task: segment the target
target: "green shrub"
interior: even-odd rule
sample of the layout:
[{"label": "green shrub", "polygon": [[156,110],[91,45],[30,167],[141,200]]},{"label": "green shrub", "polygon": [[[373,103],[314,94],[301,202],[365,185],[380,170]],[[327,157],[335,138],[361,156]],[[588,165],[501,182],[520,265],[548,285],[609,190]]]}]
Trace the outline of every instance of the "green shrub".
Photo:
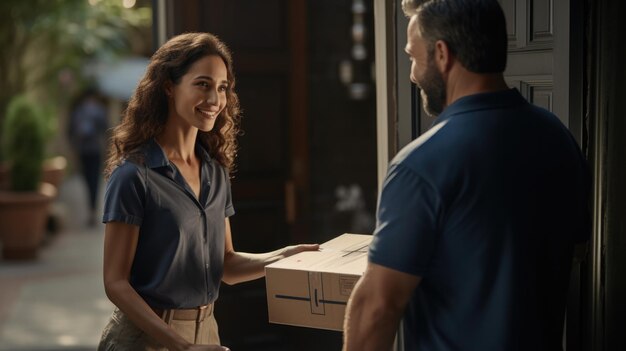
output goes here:
[{"label": "green shrub", "polygon": [[10,168],[10,189],[14,191],[36,191],[41,178],[45,149],[45,120],[40,109],[25,96],[21,95],[12,98],[8,105],[2,129],[2,141],[3,159]]}]

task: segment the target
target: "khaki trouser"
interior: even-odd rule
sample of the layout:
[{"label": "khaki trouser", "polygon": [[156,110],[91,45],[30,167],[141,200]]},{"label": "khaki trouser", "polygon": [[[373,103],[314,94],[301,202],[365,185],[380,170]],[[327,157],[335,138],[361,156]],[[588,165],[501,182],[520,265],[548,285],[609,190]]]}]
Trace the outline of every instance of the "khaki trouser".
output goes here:
[{"label": "khaki trouser", "polygon": [[[133,350],[158,351],[166,350],[166,348],[135,326],[119,309],[115,309],[107,325],[104,330],[98,347],[98,351],[129,351]],[[161,317],[167,323],[181,336],[190,343],[197,344],[220,344],[218,332],[218,327],[212,311],[214,305],[210,305],[202,321],[198,322],[195,320],[185,318],[177,319],[177,310],[169,310],[163,311]]]}]

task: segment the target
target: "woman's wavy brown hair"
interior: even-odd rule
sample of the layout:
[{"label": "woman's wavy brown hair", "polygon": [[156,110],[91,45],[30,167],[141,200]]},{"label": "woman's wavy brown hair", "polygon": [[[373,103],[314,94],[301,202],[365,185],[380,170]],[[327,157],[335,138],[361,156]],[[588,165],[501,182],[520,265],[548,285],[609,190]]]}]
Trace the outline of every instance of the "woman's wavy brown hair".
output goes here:
[{"label": "woman's wavy brown hair", "polygon": [[168,101],[165,89],[167,81],[177,85],[183,76],[187,73],[193,63],[206,56],[219,55],[226,64],[228,84],[226,95],[227,99],[226,106],[219,115],[212,130],[208,132],[198,131],[198,141],[208,150],[209,154],[230,172],[234,171],[234,161],[237,149],[236,137],[239,133],[239,100],[234,90],[235,79],[231,54],[227,46],[214,35],[207,33],[185,33],[170,39],[154,53],[144,75],[131,98],[119,124],[114,129],[110,140],[109,153],[105,168],[105,174],[107,179],[116,167],[125,159],[142,162],[142,145],[162,132],[168,115]]}]

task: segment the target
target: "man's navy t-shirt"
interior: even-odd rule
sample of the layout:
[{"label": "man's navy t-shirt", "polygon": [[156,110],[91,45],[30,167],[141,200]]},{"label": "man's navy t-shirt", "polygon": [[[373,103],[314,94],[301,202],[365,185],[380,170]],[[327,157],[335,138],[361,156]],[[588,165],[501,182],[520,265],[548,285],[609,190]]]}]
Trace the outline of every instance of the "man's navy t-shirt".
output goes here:
[{"label": "man's navy t-shirt", "polygon": [[446,108],[429,131],[403,149],[391,162],[379,202],[377,227],[369,254],[370,262],[423,278],[411,299],[404,318],[406,350],[560,350],[567,284],[574,243],[587,239],[589,226],[587,208],[589,179],[584,159],[574,139],[557,117],[545,110],[530,104],[515,90],[464,96]]}]

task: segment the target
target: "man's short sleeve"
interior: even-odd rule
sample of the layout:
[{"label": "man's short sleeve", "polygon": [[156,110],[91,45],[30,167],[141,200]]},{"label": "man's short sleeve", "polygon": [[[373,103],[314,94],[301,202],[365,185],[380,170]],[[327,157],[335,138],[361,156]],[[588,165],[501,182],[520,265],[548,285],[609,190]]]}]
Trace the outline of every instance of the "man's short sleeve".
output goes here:
[{"label": "man's short sleeve", "polygon": [[146,186],[144,176],[138,167],[132,163],[126,162],[115,169],[108,181],[105,194],[103,222],[120,222],[140,226],[143,220],[145,199],[146,195]]},{"label": "man's short sleeve", "polygon": [[405,273],[422,276],[426,272],[435,247],[440,204],[440,200],[434,188],[413,171],[400,164],[391,166],[384,183],[377,212],[377,225],[369,251],[369,261]]}]

